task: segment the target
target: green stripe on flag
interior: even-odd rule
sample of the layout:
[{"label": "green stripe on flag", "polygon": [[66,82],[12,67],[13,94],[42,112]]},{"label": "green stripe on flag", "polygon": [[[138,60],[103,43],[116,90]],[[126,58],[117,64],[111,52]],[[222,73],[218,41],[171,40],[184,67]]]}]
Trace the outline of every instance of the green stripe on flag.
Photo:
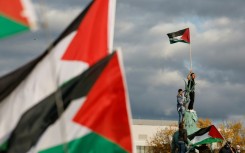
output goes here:
[{"label": "green stripe on flag", "polygon": [[29,27],[14,21],[10,19],[0,15],[0,38],[2,38],[16,33],[24,31],[29,30]]},{"label": "green stripe on flag", "polygon": [[[124,153],[128,152],[126,151],[116,144],[108,140],[101,136],[94,133],[91,133],[85,136],[71,141],[66,144],[69,151],[69,153],[80,153],[85,152],[83,153],[95,152],[99,152],[112,153],[116,152],[117,153]],[[43,150],[38,153],[64,153],[64,146],[63,144],[61,145],[55,146],[51,148],[44,150]]]},{"label": "green stripe on flag", "polygon": [[203,144],[209,144],[217,142],[222,142],[222,139],[216,138],[210,138],[212,137],[205,139],[194,144],[192,145],[195,146]]},{"label": "green stripe on flag", "polygon": [[170,38],[169,41],[170,39],[170,44],[171,44],[179,42],[187,43],[189,43],[183,40],[174,38]]},{"label": "green stripe on flag", "polygon": [[3,151],[1,150],[6,150],[7,148],[7,141],[4,142],[4,143],[0,145],[0,150]]}]

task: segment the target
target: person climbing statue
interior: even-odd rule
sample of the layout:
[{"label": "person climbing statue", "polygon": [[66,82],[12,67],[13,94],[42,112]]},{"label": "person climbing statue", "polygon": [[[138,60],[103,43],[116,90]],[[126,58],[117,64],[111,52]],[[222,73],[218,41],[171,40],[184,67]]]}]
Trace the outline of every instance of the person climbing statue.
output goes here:
[{"label": "person climbing statue", "polygon": [[189,93],[190,101],[189,106],[188,104],[188,109],[191,111],[193,111],[193,107],[195,98],[195,80],[196,76],[195,73],[194,73],[191,71],[190,71],[187,77],[188,81],[188,85],[187,85],[190,91]]},{"label": "person climbing statue", "polygon": [[180,122],[179,127],[178,134],[179,132],[178,139],[178,153],[184,153],[188,150],[187,149],[186,145],[188,145],[187,132],[186,128],[185,130],[184,127],[183,123],[181,123]]},{"label": "person climbing statue", "polygon": [[172,137],[171,146],[171,153],[177,153],[179,149],[178,148],[178,139],[179,131],[178,131],[174,132],[174,133]]},{"label": "person climbing statue", "polygon": [[178,90],[177,99],[177,109],[179,116],[179,124],[183,122],[183,118],[185,111],[185,107],[184,106],[185,102],[184,104],[185,100],[184,91],[181,89]]}]

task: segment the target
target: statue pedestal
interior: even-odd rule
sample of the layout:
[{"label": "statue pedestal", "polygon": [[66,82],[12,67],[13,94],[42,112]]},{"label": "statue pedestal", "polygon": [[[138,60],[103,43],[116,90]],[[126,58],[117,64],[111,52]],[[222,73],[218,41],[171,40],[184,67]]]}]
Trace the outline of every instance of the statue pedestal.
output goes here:
[{"label": "statue pedestal", "polygon": [[192,111],[186,110],[188,111],[185,111],[184,117],[184,121],[185,129],[187,130],[187,134],[189,135],[199,130],[199,128],[197,126],[197,122],[198,118],[196,112],[197,111]]}]

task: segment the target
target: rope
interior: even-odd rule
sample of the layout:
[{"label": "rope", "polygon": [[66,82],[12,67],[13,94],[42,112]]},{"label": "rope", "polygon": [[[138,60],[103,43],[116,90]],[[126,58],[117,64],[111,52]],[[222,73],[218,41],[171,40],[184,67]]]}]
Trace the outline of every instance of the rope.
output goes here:
[{"label": "rope", "polygon": [[64,103],[62,97],[62,91],[60,87],[59,89],[59,85],[60,77],[59,78],[60,70],[61,70],[59,66],[57,73],[58,75],[56,81],[56,86],[58,90],[57,91],[55,95],[55,102],[56,104],[58,117],[60,121],[59,128],[60,126],[60,133],[63,145],[62,144],[64,153],[69,153],[69,149],[66,135],[67,135],[66,128],[66,123],[64,117],[65,116],[61,114],[63,114],[65,110],[64,109]]},{"label": "rope", "polygon": [[[62,92],[59,88],[59,75],[56,82],[56,83],[58,91],[56,92],[55,97],[55,101],[57,109],[58,118],[60,119],[60,132],[62,140],[64,153],[69,153],[69,149],[68,145],[66,141],[67,140],[66,137],[65,119],[64,118],[62,115],[64,111],[64,104],[62,98]],[[45,35],[46,36],[44,36],[47,43],[48,43],[48,38],[50,38],[50,35],[48,21],[46,17],[46,8],[43,0],[39,0],[40,8],[40,15],[41,21],[40,23],[43,30],[44,28]],[[53,46],[50,46],[48,50],[49,50],[49,53],[52,50]],[[58,75],[60,70],[60,68],[57,72]]]},{"label": "rope", "polygon": [[60,131],[61,137],[63,141],[63,149],[65,153],[69,153],[69,149],[68,145],[66,141],[67,140],[66,138],[66,134],[65,121],[63,116],[62,115],[64,111],[64,105],[61,94],[62,92],[59,88],[55,95],[55,100],[57,108],[57,112],[60,120]]}]

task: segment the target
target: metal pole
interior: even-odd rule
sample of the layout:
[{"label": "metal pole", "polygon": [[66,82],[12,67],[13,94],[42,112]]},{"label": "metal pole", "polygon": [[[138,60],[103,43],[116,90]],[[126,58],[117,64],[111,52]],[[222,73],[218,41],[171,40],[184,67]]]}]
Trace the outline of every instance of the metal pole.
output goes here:
[{"label": "metal pole", "polygon": [[192,70],[192,56],[191,51],[192,53],[191,48],[191,43],[189,44],[190,54],[190,70]]}]

